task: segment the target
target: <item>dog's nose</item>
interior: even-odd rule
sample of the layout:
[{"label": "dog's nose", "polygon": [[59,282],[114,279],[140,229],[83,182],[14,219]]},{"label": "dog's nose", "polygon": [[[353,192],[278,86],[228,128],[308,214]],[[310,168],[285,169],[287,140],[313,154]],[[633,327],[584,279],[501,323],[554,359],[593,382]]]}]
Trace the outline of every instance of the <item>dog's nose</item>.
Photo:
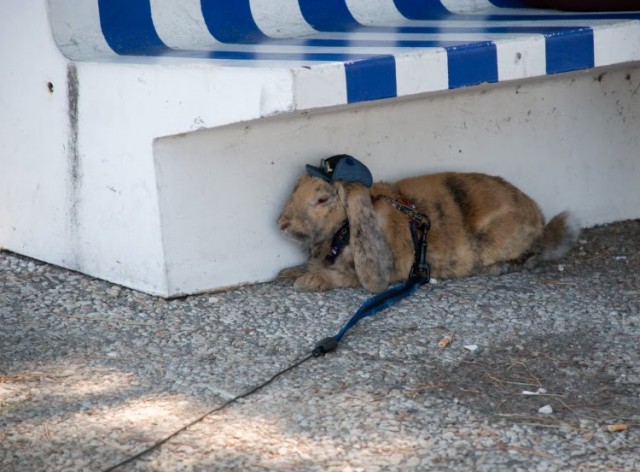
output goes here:
[{"label": "dog's nose", "polygon": [[286,219],[282,217],[280,217],[277,222],[278,225],[281,231],[285,231],[290,225],[289,221]]}]

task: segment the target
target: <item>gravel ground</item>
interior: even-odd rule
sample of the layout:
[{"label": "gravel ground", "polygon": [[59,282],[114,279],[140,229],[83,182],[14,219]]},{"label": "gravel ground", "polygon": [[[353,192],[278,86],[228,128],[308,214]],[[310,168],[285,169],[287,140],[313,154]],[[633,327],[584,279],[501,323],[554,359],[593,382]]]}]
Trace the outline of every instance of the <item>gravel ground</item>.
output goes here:
[{"label": "gravel ground", "polygon": [[[585,230],[579,245],[566,260],[528,271],[497,277],[475,277],[437,283],[375,317],[364,320],[347,335],[336,352],[305,363],[258,392],[210,416],[121,470],[293,470],[344,471],[407,470],[640,471],[640,219]],[[367,296],[364,290],[338,290],[327,293],[298,293],[282,281],[174,300],[159,299],[6,252],[0,252],[0,471],[104,470],[138,452],[225,401],[256,386],[307,353],[320,338],[333,334]],[[446,334],[453,339],[446,348],[437,345]],[[626,424],[626,430],[611,432],[608,425]]]}]

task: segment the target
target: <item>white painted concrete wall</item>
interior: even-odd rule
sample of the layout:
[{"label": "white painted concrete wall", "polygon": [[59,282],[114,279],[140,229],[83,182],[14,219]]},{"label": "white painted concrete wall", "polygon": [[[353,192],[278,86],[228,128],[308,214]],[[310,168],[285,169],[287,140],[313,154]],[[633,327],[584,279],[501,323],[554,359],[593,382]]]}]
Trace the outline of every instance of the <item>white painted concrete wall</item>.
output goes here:
[{"label": "white painted concrete wall", "polygon": [[[13,2],[2,7],[3,13],[11,21],[3,21],[0,31],[0,55],[3,63],[0,69],[0,107],[2,119],[0,123],[0,246],[40,259],[76,268],[76,260],[71,245],[76,235],[67,216],[73,213],[75,189],[71,181],[72,155],[70,136],[69,104],[67,85],[68,63],[56,47],[49,32],[47,13],[43,2]],[[16,42],[28,27],[30,41]],[[49,82],[53,87],[50,93]]]},{"label": "white painted concrete wall", "polygon": [[569,208],[586,226],[640,216],[640,92],[640,67],[605,72],[593,71],[536,81],[463,90],[415,99],[289,115],[156,140],[155,153],[169,293],[185,293],[241,283],[268,280],[283,267],[300,262],[300,252],[280,235],[274,222],[296,178],[303,173],[304,164],[319,162],[320,158],[339,153],[351,153],[366,162],[377,180],[394,180],[413,175],[446,170],[479,171],[506,177],[537,200],[548,217]]},{"label": "white painted concrete wall", "polygon": [[[0,247],[154,294],[169,295],[163,247],[153,155],[154,138],[255,118],[291,109],[292,74],[284,70],[258,72],[252,69],[223,68],[201,61],[164,61],[160,66],[155,59],[113,62],[71,62],[61,55],[53,41],[44,1],[15,3],[10,7],[3,6],[2,13],[14,17],[0,28],[0,50],[5,64],[0,70],[0,106],[2,121],[0,128]],[[30,26],[29,34],[24,35],[25,24]]]}]

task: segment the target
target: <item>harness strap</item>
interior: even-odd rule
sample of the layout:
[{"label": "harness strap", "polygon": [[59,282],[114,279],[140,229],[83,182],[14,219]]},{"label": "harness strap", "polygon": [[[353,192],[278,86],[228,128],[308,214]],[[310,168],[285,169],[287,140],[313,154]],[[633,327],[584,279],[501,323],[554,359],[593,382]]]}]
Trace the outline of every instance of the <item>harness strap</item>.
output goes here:
[{"label": "harness strap", "polygon": [[350,238],[350,228],[349,223],[347,220],[338,230],[335,234],[332,240],[331,245],[330,252],[326,255],[324,260],[327,265],[331,265],[335,263],[336,260],[339,256],[345,247],[349,244]]},{"label": "harness strap", "polygon": [[[384,195],[372,198],[374,202],[383,199],[387,201],[396,209],[409,217],[410,226],[416,257],[416,262],[414,268],[419,264],[422,270],[429,269],[426,266],[426,245],[427,243],[426,234],[430,228],[430,221],[427,215],[418,209],[413,202],[403,197],[392,197]],[[330,250],[325,256],[324,261],[326,265],[333,265],[344,249],[349,244],[350,238],[350,226],[347,219],[337,231],[332,239]],[[420,253],[422,258],[417,258]]]},{"label": "harness strap", "polygon": [[403,197],[393,197],[385,195],[382,195],[375,198],[375,200],[383,199],[390,203],[394,208],[408,216],[412,222],[415,222],[419,227],[426,226],[426,230],[430,229],[430,220],[426,214],[418,209],[412,201]]},{"label": "harness strap", "polygon": [[409,275],[409,279],[416,277],[422,278],[428,281],[430,278],[430,267],[426,261],[427,247],[428,243],[427,234],[431,224],[427,215],[416,207],[412,201],[403,197],[392,197],[384,195],[376,198],[377,200],[382,199],[386,200],[396,209],[409,217],[410,223],[411,233],[414,245],[414,251],[415,257],[413,266]]}]

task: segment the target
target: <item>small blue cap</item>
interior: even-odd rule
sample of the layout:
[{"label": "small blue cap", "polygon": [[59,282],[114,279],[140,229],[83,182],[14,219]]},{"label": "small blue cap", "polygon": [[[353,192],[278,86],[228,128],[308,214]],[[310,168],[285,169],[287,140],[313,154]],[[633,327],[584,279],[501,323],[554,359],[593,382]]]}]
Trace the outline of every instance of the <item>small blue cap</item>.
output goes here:
[{"label": "small blue cap", "polygon": [[326,181],[330,183],[341,180],[351,182],[358,182],[367,187],[371,187],[373,180],[372,175],[368,168],[362,163],[350,155],[343,154],[333,156],[327,159],[323,159],[320,168],[309,165],[306,165],[306,170],[308,174]]}]

